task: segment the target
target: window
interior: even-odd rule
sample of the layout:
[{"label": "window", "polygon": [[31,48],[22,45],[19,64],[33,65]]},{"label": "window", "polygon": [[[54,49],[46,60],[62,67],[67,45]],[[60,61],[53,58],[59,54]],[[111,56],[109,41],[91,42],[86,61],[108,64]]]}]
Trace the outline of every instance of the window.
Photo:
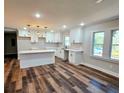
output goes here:
[{"label": "window", "polygon": [[69,36],[65,36],[64,43],[66,44],[64,44],[66,47],[70,46],[70,37]]},{"label": "window", "polygon": [[104,32],[94,32],[93,35],[93,55],[96,56],[102,56],[103,52],[104,40]]},{"label": "window", "polygon": [[112,36],[111,49],[111,58],[114,59],[119,59],[119,30],[116,30],[112,31]]}]

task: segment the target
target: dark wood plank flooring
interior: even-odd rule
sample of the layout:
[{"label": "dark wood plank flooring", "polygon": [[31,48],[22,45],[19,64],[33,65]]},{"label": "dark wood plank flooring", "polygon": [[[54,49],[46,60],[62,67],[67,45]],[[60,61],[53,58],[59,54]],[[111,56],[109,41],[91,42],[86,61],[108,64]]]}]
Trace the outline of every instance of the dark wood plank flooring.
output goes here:
[{"label": "dark wood plank flooring", "polygon": [[119,93],[119,79],[110,75],[104,73],[88,67],[82,65],[76,66],[67,62],[66,63],[61,61],[60,59],[56,58],[56,63],[42,66],[28,68],[26,69],[20,69],[19,65],[19,61],[15,59],[10,60],[5,62],[4,67],[5,67],[4,74],[4,93]]}]

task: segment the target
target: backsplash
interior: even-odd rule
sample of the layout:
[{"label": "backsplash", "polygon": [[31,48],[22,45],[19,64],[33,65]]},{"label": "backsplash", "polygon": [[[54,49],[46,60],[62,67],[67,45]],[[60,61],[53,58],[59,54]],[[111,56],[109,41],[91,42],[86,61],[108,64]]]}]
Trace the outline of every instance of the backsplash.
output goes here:
[{"label": "backsplash", "polygon": [[81,43],[76,43],[74,44],[70,44],[72,45],[68,48],[75,49],[83,49],[83,44]]},{"label": "backsplash", "polygon": [[45,38],[41,38],[37,41],[39,42],[33,43],[30,41],[30,37],[18,37],[17,41],[18,43],[18,51],[24,50],[35,49],[47,49],[45,48],[52,49],[58,47],[58,44],[52,43],[47,43],[45,42]]},{"label": "backsplash", "polygon": [[[83,44],[81,43],[73,43],[75,44],[70,44],[72,45],[67,48],[76,49],[83,49]],[[61,48],[65,48],[63,44],[58,44],[58,47]]]}]

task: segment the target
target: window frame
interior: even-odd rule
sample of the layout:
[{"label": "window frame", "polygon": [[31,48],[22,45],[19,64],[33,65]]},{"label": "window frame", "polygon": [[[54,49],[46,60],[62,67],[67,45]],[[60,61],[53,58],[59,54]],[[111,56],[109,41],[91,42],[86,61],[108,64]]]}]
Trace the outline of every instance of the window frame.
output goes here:
[{"label": "window frame", "polygon": [[[112,37],[112,32],[113,30],[118,30],[119,31],[119,28],[118,27],[115,27],[115,28],[108,28],[108,29],[105,29],[101,31],[99,30],[99,31],[94,31],[91,33],[91,36],[92,38],[91,38],[92,40],[91,40],[91,52],[90,52],[90,57],[91,57],[97,60],[101,60],[101,61],[110,62],[111,63],[119,64],[119,59],[111,59],[110,53],[111,54],[111,41],[112,40],[111,37]],[[97,32],[104,32],[104,46],[103,46],[103,55],[102,56],[96,56],[96,55],[93,55],[93,49],[94,49],[94,33],[97,33]],[[109,34],[109,38],[108,38],[109,40],[107,40],[108,41],[108,43],[106,43],[106,34]],[[105,49],[106,48],[106,44],[108,44],[107,50]],[[107,52],[107,55],[105,55],[104,53]],[[107,50],[108,50],[108,51]]]},{"label": "window frame", "polygon": [[115,29],[111,30],[111,35],[110,39],[111,37],[110,45],[109,58],[111,60],[115,60],[119,61],[119,59],[117,59],[111,58],[112,54],[111,51],[112,53],[112,48],[113,36],[113,32],[115,31],[119,31],[119,29]]},{"label": "window frame", "polygon": [[[92,43],[92,56],[102,58],[103,57],[103,53],[102,52],[102,56],[100,56],[94,55],[94,47],[95,37],[95,33],[97,33],[104,32],[104,38],[105,40],[105,31],[98,31],[91,33],[93,34],[92,37],[93,35],[92,40],[93,38]],[[103,50],[102,50],[104,53],[104,43],[103,44]],[[104,41],[106,40],[102,41],[104,42]]]}]

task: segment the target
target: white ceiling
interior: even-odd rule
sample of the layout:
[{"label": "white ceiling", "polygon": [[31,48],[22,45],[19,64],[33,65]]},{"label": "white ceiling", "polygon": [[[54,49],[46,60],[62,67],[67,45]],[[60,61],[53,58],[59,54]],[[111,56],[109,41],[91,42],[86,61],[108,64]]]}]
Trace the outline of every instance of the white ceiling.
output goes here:
[{"label": "white ceiling", "polygon": [[[87,24],[91,22],[103,19],[110,17],[117,16],[119,13],[118,7],[119,5],[119,0],[104,0],[102,3],[98,4],[95,3],[96,0],[4,0],[5,2],[5,10],[4,8],[5,13],[4,18],[5,16],[5,27],[9,27],[20,28],[25,26],[28,24],[35,25],[39,25],[43,27],[46,26],[52,29],[61,29],[63,24],[67,25],[68,28],[75,26],[79,24],[83,21],[86,25]],[[37,12],[41,13],[42,17],[40,19],[36,19],[33,15]]]}]

